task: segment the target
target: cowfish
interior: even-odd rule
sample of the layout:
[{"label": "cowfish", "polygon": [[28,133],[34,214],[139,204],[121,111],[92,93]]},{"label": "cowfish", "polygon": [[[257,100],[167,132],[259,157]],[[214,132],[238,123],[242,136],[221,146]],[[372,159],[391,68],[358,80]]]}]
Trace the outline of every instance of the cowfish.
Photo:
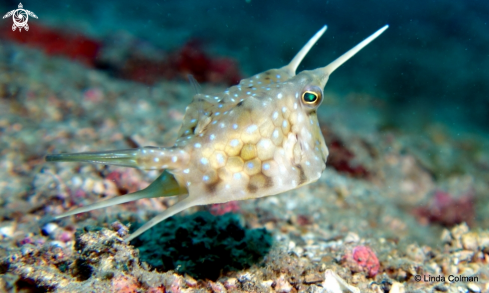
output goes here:
[{"label": "cowfish", "polygon": [[[282,193],[302,186],[317,181],[325,168],[329,152],[318,123],[317,110],[323,99],[323,90],[331,73],[387,29],[386,25],[326,66],[296,74],[297,67],[313,46],[326,30],[326,25],[316,33],[287,65],[277,69],[271,69],[242,80],[239,84],[213,95],[197,93],[186,110],[178,137],[173,147],[146,147],[112,151],[50,154],[45,159],[50,162],[84,162],[131,167],[147,170],[163,170],[160,176],[146,188],[139,191],[98,202],[57,215],[55,219],[144,198],[176,196],[178,202],[150,220],[125,239],[130,241],[160,222],[192,206],[212,204],[263,197]],[[191,80],[197,89],[196,82]]]}]

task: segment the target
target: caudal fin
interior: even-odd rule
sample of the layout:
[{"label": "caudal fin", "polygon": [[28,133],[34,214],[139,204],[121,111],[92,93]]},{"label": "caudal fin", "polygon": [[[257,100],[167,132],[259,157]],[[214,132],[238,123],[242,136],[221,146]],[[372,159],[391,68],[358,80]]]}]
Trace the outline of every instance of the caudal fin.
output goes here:
[{"label": "caudal fin", "polygon": [[83,162],[122,166],[131,167],[138,167],[137,162],[137,157],[138,149],[128,149],[124,150],[120,150],[100,152],[67,153],[55,154],[51,154],[46,156],[46,161],[51,162]]},{"label": "caudal fin", "polygon": [[188,154],[183,150],[176,148],[143,147],[143,148],[96,152],[71,153],[51,154],[46,156],[46,161],[51,162],[85,162],[98,164],[113,165],[132,167],[149,170],[172,169],[178,168],[188,160]]}]

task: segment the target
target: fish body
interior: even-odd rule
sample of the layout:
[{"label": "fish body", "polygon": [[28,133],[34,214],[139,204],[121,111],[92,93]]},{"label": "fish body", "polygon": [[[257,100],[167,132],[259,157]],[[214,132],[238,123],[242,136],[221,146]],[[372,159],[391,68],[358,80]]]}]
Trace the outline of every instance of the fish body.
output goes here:
[{"label": "fish body", "polygon": [[61,214],[57,218],[142,198],[169,196],[179,196],[179,201],[159,215],[149,221],[126,239],[131,240],[161,221],[191,206],[210,204],[261,197],[278,194],[318,180],[326,166],[328,151],[318,123],[317,110],[323,99],[323,91],[330,74],[338,67],[384,31],[385,26],[327,66],[296,74],[297,66],[326,29],[325,27],[315,34],[289,64],[281,68],[268,70],[243,80],[237,85],[215,95],[196,94],[186,110],[179,136],[174,146],[169,148],[147,147],[135,149],[73,154],[57,154],[48,156],[47,161],[79,161],[126,166],[149,170],[165,170],[148,188],[132,194],[117,197]]}]

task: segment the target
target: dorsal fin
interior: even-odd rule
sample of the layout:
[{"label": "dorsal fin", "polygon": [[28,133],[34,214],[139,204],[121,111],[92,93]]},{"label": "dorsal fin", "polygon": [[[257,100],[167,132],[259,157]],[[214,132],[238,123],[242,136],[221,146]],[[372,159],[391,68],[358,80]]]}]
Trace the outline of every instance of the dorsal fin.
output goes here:
[{"label": "dorsal fin", "polygon": [[202,91],[202,89],[200,85],[197,80],[192,76],[194,75],[188,74],[187,76],[192,87],[193,88],[196,95],[201,93]]}]

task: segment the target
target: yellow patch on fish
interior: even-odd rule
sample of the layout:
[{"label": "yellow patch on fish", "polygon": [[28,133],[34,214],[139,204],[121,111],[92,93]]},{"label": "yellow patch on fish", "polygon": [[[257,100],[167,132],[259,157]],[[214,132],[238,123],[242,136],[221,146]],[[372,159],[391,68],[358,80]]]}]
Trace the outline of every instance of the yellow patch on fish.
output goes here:
[{"label": "yellow patch on fish", "polygon": [[383,32],[389,26],[385,26],[325,67],[296,74],[298,65],[325,31],[326,26],[313,36],[288,65],[278,69],[272,69],[243,80],[237,85],[215,95],[197,94],[187,108],[179,136],[174,146],[169,148],[146,147],[136,149],[70,154],[47,155],[47,161],[78,161],[134,167],[145,169],[165,170],[150,186],[138,192],[113,198],[67,212],[56,217],[58,218],[143,198],[179,195],[179,201],[159,215],[149,221],[125,240],[129,241],[165,219],[191,206],[210,204],[268,196],[288,191],[317,180],[326,166],[328,150],[319,127],[316,111],[323,99],[323,89],[331,73],[342,64]]}]

